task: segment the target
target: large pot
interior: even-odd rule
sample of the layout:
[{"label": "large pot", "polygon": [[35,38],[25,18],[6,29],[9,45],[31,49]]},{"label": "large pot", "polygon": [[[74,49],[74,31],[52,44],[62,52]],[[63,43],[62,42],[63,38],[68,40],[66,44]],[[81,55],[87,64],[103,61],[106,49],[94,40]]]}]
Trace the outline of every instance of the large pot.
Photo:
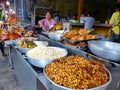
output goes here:
[{"label": "large pot", "polygon": [[113,61],[120,62],[120,44],[118,43],[116,43],[108,41],[96,40],[91,40],[93,41],[88,41],[88,46],[91,52],[96,55],[105,59],[112,60]]},{"label": "large pot", "polygon": [[[49,79],[45,72],[45,69],[43,69],[44,74],[48,84],[50,90],[76,90],[74,89],[69,88],[62,86],[61,86],[55,83],[51,80]],[[108,82],[100,86],[88,89],[86,90],[106,90],[106,89],[111,82],[112,80],[112,78],[111,74],[107,69],[109,76],[110,77]],[[80,90],[81,90],[81,89],[80,88]]]}]

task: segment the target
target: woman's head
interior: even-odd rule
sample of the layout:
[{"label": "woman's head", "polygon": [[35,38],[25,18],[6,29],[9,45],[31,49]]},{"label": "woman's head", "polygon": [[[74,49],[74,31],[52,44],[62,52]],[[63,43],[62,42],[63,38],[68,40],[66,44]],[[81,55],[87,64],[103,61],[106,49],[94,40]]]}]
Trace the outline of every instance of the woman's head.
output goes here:
[{"label": "woman's head", "polygon": [[47,19],[49,20],[53,18],[52,13],[49,11],[48,10],[45,16],[46,18]]}]

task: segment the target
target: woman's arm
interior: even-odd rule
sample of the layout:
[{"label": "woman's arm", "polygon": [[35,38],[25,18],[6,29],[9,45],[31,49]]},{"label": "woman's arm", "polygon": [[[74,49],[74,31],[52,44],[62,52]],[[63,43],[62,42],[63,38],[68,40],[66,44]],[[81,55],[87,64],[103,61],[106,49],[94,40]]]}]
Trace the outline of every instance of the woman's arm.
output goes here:
[{"label": "woman's arm", "polygon": [[43,19],[38,22],[38,23],[41,28],[45,27],[44,26],[45,19]]}]

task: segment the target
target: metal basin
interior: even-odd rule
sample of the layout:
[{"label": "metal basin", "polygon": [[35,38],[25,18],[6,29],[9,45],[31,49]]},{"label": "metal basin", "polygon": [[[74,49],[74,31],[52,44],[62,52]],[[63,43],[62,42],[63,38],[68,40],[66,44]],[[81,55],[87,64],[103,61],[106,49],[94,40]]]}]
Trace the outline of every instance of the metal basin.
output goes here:
[{"label": "metal basin", "polygon": [[[30,56],[27,52],[26,55],[28,59],[29,62],[33,65],[40,68],[44,68],[47,64],[53,61],[55,61],[53,60],[57,58],[53,58],[51,55],[51,59],[44,59]],[[68,53],[66,49],[58,47],[56,47],[48,46],[54,49],[58,52],[62,52],[63,53],[62,56],[58,57],[58,58],[66,56]],[[35,54],[40,54],[42,53],[35,52]],[[43,52],[44,54],[44,51]]]},{"label": "metal basin", "polygon": [[120,44],[118,43],[116,43],[108,41],[96,40],[91,40],[93,41],[88,41],[88,46],[91,52],[96,55],[105,59],[112,60],[113,61],[120,62]]},{"label": "metal basin", "polygon": [[[51,80],[49,78],[46,74],[45,72],[45,68],[44,67],[43,72],[45,77],[47,81],[48,86],[49,84],[49,89],[52,90],[74,90],[76,89],[69,88],[62,86],[59,85],[55,83]],[[106,89],[111,82],[112,81],[112,77],[111,74],[108,69],[107,69],[109,76],[109,81],[106,83],[97,87],[86,89],[89,90],[106,90]],[[82,90],[84,89],[79,89]],[[78,90],[77,88],[76,90]]]},{"label": "metal basin", "polygon": [[52,39],[57,41],[61,41],[63,39],[61,38],[64,32],[64,30],[60,30],[58,31],[50,32],[48,33],[48,37]]}]

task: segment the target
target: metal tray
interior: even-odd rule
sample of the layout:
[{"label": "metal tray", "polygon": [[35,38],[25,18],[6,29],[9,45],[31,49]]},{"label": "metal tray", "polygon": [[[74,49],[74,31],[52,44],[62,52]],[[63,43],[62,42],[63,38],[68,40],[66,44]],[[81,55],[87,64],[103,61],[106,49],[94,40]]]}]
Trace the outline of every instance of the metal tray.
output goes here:
[{"label": "metal tray", "polygon": [[[69,47],[73,48],[74,49],[83,50],[84,51],[88,49],[88,46],[87,45],[82,47],[83,46],[79,46],[75,45],[78,43],[72,44],[73,43],[68,42],[65,41],[61,42]],[[86,42],[85,42],[86,44],[88,43]],[[69,43],[71,44],[70,46]],[[81,42],[77,42],[79,43]],[[67,43],[68,43],[68,44],[67,44]]]},{"label": "metal tray", "polygon": [[74,44],[75,43],[86,41],[85,42],[87,41],[94,40],[100,40],[100,38],[91,39],[83,40],[71,40],[67,38],[63,37],[61,37],[62,39],[69,42]]}]

